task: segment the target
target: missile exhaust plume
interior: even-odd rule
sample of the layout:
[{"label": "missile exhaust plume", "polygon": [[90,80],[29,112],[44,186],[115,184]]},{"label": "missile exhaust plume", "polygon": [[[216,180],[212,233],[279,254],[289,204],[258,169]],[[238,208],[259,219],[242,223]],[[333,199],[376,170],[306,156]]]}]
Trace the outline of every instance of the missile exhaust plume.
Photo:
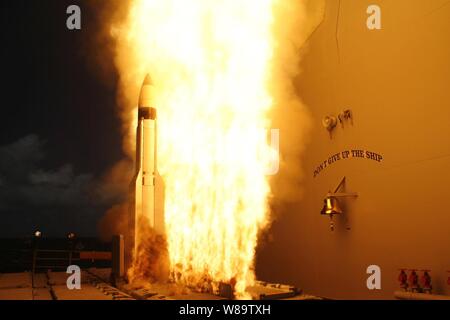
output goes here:
[{"label": "missile exhaust plume", "polygon": [[[155,88],[154,103],[158,107],[157,166],[164,183],[164,207],[169,279],[188,287],[201,290],[206,287],[214,289],[222,282],[233,284],[236,298],[248,298],[247,288],[255,282],[254,259],[259,234],[268,227],[272,218],[269,211],[269,203],[274,200],[289,200],[297,196],[301,167],[298,157],[303,149],[310,124],[307,110],[300,100],[291,80],[299,74],[300,48],[323,17],[324,0],[250,0],[230,1],[172,0],[135,0],[113,5],[120,13],[108,29],[116,47],[115,62],[119,76],[119,102],[124,131],[124,152],[134,159],[137,100],[142,82],[147,73],[151,73]],[[260,134],[260,129],[280,128],[280,171],[274,177],[266,176],[264,156],[273,151],[267,138]],[[140,233],[140,237],[152,239],[152,231]]]}]

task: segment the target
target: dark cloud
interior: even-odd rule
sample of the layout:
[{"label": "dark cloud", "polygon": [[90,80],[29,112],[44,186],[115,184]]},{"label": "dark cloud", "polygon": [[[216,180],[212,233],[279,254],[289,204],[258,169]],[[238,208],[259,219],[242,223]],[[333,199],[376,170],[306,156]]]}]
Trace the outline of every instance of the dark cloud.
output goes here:
[{"label": "dark cloud", "polygon": [[35,135],[29,135],[9,145],[0,147],[0,175],[4,184],[6,178],[10,183],[15,184],[26,181],[28,172],[35,170],[38,162],[44,158],[43,149],[45,142],[41,140]]},{"label": "dark cloud", "polygon": [[46,142],[36,135],[32,134],[8,145],[0,146],[0,236],[18,236],[30,233],[35,228],[40,228],[52,235],[63,235],[70,230],[87,235],[95,235],[98,219],[102,216],[106,209],[117,203],[122,202],[125,194],[124,189],[102,178],[97,179],[90,173],[76,173],[72,164],[68,163],[53,169],[44,168],[40,166],[46,161]]}]

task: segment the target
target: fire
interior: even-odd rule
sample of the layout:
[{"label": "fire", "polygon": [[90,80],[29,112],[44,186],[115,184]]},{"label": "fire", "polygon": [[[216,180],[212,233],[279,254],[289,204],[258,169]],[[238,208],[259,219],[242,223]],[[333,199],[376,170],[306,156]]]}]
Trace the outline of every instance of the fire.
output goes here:
[{"label": "fire", "polygon": [[[117,59],[123,85],[128,87],[132,84],[137,90],[126,95],[130,101],[134,97],[146,73],[150,73],[155,85],[154,105],[158,110],[157,166],[165,184],[165,223],[171,275],[174,282],[194,288],[203,288],[223,282],[233,284],[236,296],[240,298],[248,297],[246,289],[254,283],[254,260],[258,234],[269,222],[268,199],[271,193],[268,177],[265,173],[267,156],[273,152],[266,136],[260,131],[273,125],[269,116],[274,104],[274,96],[268,84],[275,80],[272,73],[274,57],[277,46],[274,29],[274,5],[280,2],[288,5],[284,12],[298,12],[287,0],[135,0],[130,2],[127,21],[112,31],[121,46]],[[134,125],[127,125],[133,131]],[[292,24],[292,19],[285,24]]]}]

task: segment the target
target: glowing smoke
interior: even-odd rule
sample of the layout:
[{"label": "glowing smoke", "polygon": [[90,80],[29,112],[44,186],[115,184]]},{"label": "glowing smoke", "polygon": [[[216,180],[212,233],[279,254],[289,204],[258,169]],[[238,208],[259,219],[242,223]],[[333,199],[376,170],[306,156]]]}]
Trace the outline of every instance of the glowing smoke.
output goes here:
[{"label": "glowing smoke", "polygon": [[[268,67],[252,69],[233,79],[238,83],[242,78],[248,80],[241,95],[238,86],[234,86],[235,92],[231,93],[234,99],[252,99],[256,101],[253,96],[248,94],[249,90],[259,90],[258,82],[266,86],[270,96],[270,108],[263,108],[264,98],[255,106],[271,117],[255,121],[256,125],[269,125],[280,130],[281,165],[279,173],[271,179],[271,196],[278,201],[289,200],[298,197],[301,168],[299,157],[305,145],[308,130],[310,126],[308,112],[298,96],[292,81],[299,73],[301,53],[300,49],[308,37],[323,17],[324,1],[318,0],[277,0],[268,1],[230,1],[230,5],[245,17],[245,13],[251,13],[247,18],[253,15],[267,14],[267,20],[255,19],[254,24],[238,21],[245,28],[232,30],[236,37],[248,27],[257,29],[248,31],[259,37],[269,36],[270,40],[262,40],[259,44],[271,46],[268,52],[264,46],[252,53],[256,54],[253,58],[260,57]],[[182,74],[171,74],[168,79],[163,73],[179,72],[174,64],[181,62],[176,60],[170,66],[170,51],[168,59],[153,50],[159,47],[177,45],[177,41],[181,41],[180,46],[184,45],[182,38],[177,39],[175,33],[164,34],[159,26],[164,26],[163,15],[152,15],[150,11],[144,14],[135,9],[161,10],[157,1],[129,1],[115,1],[113,5],[117,10],[117,16],[112,17],[113,27],[109,29],[116,44],[115,62],[120,78],[118,99],[120,107],[120,115],[123,120],[124,150],[130,158],[134,157],[134,139],[136,102],[144,75],[150,71],[165,94],[179,90],[180,82],[173,80]],[[242,229],[242,232],[251,232],[249,236],[241,239],[248,239],[247,249],[245,261],[254,259],[255,239],[260,228],[267,227],[269,221],[263,201],[258,205],[264,217],[255,217],[256,229]],[[241,287],[237,289],[242,295],[245,290],[244,286],[252,283],[252,263],[245,262],[243,273],[239,275]],[[182,5],[181,9],[189,9],[186,13],[195,15],[195,10],[202,10],[201,5],[207,6],[206,2],[196,1],[172,2]],[[179,31],[181,36],[197,29],[188,24],[183,26],[180,21]],[[233,274],[220,275],[212,272],[219,280],[230,281]],[[148,30],[144,28],[139,36],[139,30],[124,30],[124,28],[142,27],[147,25],[152,27]],[[269,194],[261,181],[261,195],[267,198]],[[238,251],[236,257],[242,257],[243,246],[232,249]],[[188,112],[190,107],[182,104],[179,112]],[[232,120],[241,115],[229,113],[220,116],[230,116]],[[249,77],[249,72],[263,72],[253,77]],[[160,98],[161,103],[158,107],[166,107],[164,98]],[[257,113],[248,112],[249,116],[261,116],[258,110]],[[245,51],[241,51],[245,64],[253,60],[245,60]],[[242,10],[251,3],[250,11]],[[240,191],[245,195],[245,191],[252,187],[246,187]],[[143,42],[141,37],[146,37],[150,43]],[[176,12],[183,18],[183,10]],[[181,52],[188,57],[192,52]],[[215,232],[211,224],[209,232]],[[230,24],[237,16],[228,20]],[[158,39],[165,44],[155,43]],[[187,88],[198,89],[195,85]],[[187,94],[180,90],[177,94]],[[229,263],[236,263],[239,269],[239,261]],[[268,30],[272,35],[264,34]],[[180,269],[188,274],[187,269]],[[175,172],[181,168],[173,168]],[[172,246],[172,250],[179,250]],[[218,96],[224,98],[228,96]]]}]

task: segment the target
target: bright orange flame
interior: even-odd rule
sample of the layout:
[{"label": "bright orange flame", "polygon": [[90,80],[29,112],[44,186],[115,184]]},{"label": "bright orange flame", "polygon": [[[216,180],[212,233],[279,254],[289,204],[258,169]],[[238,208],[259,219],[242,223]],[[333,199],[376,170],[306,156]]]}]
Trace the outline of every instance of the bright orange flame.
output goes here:
[{"label": "bright orange flame", "polygon": [[[135,96],[145,74],[149,72],[155,85],[154,105],[158,110],[158,169],[165,183],[165,223],[172,277],[179,283],[195,287],[203,287],[206,282],[220,282],[235,283],[235,294],[241,298],[247,297],[246,288],[254,283],[254,259],[258,232],[268,224],[268,197],[270,193],[265,160],[273,152],[261,130],[271,125],[268,115],[273,107],[273,97],[268,87],[269,80],[276,82],[281,94],[295,100],[283,78],[289,77],[291,72],[283,66],[279,68],[280,81],[276,81],[271,73],[273,60],[277,45],[273,29],[275,6],[281,0],[135,0],[130,2],[130,11],[127,21],[113,32],[122,46],[117,58],[123,86],[135,85],[136,91],[126,96]],[[284,22],[278,34],[291,40],[290,32],[296,36],[303,32],[292,28],[295,20],[291,17],[300,12],[301,5],[282,0],[278,12],[289,14],[291,18]],[[294,46],[290,42],[280,54],[286,63],[296,62]]]}]

